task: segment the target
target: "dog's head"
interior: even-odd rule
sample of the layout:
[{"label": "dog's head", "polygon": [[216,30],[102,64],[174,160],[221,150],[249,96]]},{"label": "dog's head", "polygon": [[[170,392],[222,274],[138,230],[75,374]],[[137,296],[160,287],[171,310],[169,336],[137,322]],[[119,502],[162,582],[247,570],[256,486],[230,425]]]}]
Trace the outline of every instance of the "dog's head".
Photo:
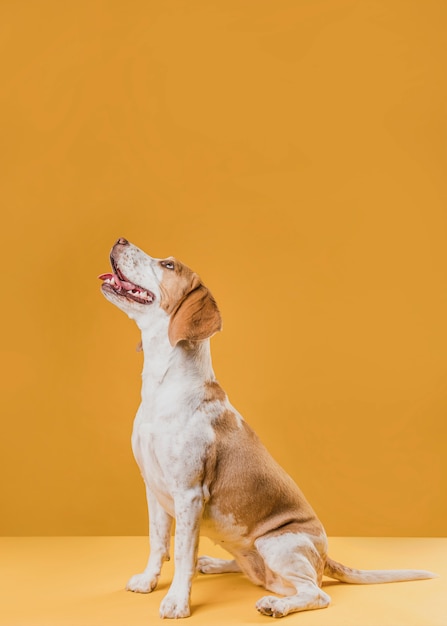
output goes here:
[{"label": "dog's head", "polygon": [[174,346],[180,341],[200,341],[208,338],[221,329],[222,324],[219,310],[210,292],[202,283],[198,275],[185,265],[173,258],[157,259],[151,257],[125,239],[121,238],[114,245],[110,254],[112,273],[101,274],[99,278],[103,281],[102,290],[105,297],[135,320],[141,329],[149,327],[156,316],[165,316],[168,321],[168,335],[170,343]]}]

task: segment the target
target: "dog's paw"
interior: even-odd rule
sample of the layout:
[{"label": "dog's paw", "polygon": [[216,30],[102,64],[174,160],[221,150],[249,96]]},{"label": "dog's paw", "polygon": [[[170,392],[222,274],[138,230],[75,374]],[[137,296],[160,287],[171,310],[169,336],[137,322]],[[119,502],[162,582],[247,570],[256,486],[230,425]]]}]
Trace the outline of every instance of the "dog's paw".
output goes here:
[{"label": "dog's paw", "polygon": [[126,590],[139,593],[149,593],[153,591],[156,587],[158,582],[158,577],[150,573],[142,572],[144,573],[137,574],[131,577],[126,586]]},{"label": "dog's paw", "polygon": [[235,572],[241,571],[235,562],[236,561],[220,559],[207,556],[200,556],[197,560],[197,571],[206,574],[217,574]]},{"label": "dog's paw", "polygon": [[175,597],[168,594],[163,600],[160,606],[160,611],[159,613],[161,618],[172,618],[170,619],[184,618],[190,616],[190,608],[188,600],[180,600]]},{"label": "dog's paw", "polygon": [[219,560],[205,555],[198,557],[197,562],[197,571],[206,574],[220,573],[220,569],[217,562]]},{"label": "dog's paw", "polygon": [[256,608],[261,614],[273,617],[278,618],[285,616],[289,612],[286,599],[274,597],[275,596],[263,596],[256,604]]}]

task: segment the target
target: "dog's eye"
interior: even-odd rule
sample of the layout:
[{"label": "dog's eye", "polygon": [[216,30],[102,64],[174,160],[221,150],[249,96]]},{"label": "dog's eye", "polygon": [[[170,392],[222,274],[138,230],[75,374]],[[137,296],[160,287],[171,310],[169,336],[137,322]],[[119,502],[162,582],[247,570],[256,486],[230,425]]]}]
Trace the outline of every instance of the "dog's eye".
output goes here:
[{"label": "dog's eye", "polygon": [[175,265],[174,262],[170,261],[162,261],[161,264],[164,268],[171,270],[173,270],[175,269]]}]

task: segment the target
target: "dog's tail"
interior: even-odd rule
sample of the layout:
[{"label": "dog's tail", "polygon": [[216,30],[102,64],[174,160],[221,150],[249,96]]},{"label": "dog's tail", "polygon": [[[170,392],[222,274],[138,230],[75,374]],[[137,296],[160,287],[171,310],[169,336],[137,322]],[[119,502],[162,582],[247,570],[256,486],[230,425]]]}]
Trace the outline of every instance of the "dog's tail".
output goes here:
[{"label": "dog's tail", "polygon": [[439,575],[429,571],[421,570],[363,570],[353,569],[343,565],[327,557],[324,570],[324,574],[329,577],[336,579],[342,582],[354,584],[367,584],[397,582],[435,578]]}]

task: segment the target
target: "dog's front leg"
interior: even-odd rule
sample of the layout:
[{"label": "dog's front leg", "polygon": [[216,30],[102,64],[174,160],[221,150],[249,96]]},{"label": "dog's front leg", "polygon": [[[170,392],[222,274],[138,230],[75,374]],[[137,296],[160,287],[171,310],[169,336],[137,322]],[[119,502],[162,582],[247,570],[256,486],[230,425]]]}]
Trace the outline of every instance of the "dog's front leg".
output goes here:
[{"label": "dog's front leg", "polygon": [[203,495],[201,487],[194,489],[189,489],[175,497],[175,517],[176,521],[175,542],[175,572],[171,586],[160,607],[160,618],[182,618],[190,615],[190,596],[192,580],[195,573],[201,516],[203,512]]},{"label": "dog's front leg", "polygon": [[170,535],[173,519],[161,506],[148,486],[146,486],[146,491],[149,516],[150,553],[147,565],[144,571],[131,577],[126,588],[131,591],[142,593],[148,593],[156,589],[163,562],[169,559]]}]

